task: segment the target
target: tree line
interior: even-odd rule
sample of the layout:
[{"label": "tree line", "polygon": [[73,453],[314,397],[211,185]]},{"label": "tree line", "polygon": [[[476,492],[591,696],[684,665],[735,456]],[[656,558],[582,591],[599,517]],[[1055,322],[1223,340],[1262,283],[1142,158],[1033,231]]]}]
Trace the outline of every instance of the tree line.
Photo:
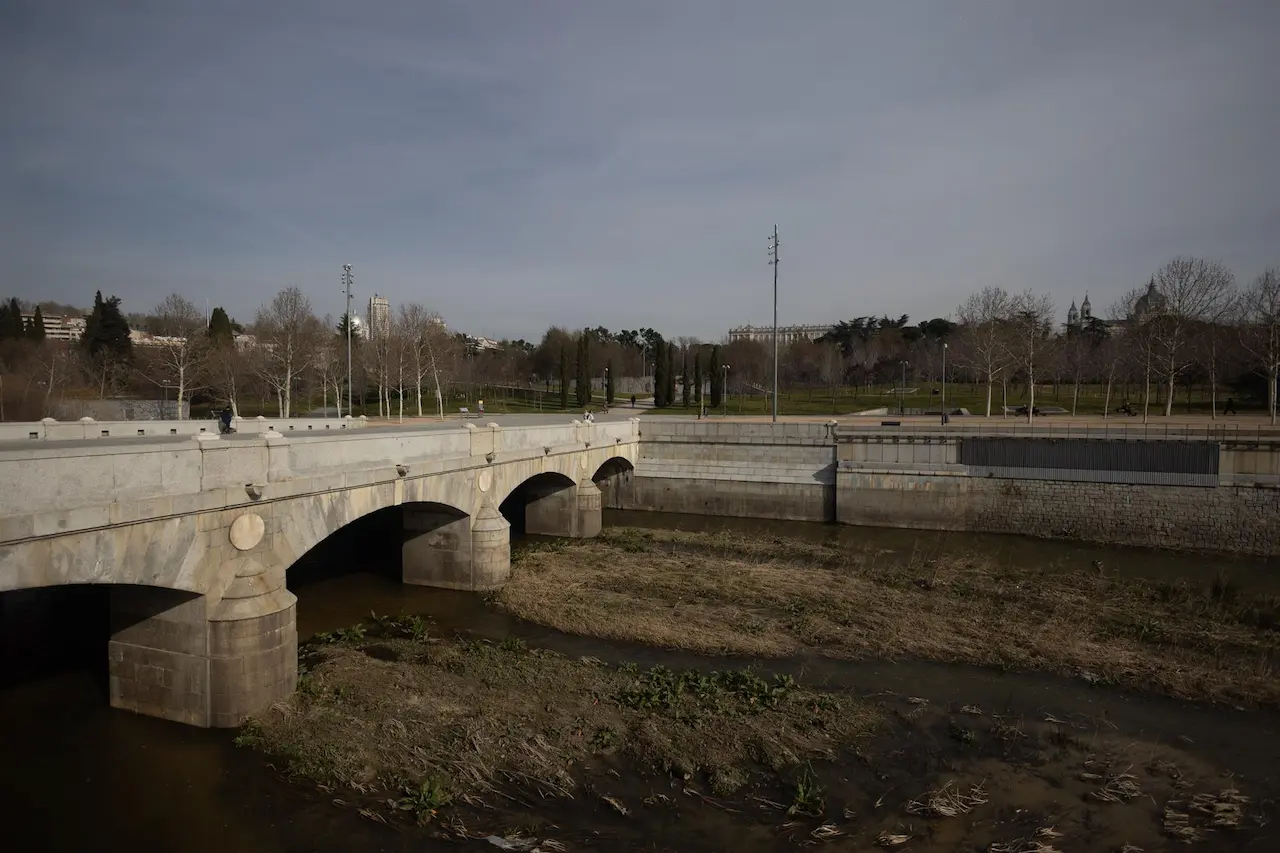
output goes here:
[{"label": "tree line", "polygon": [[[1221,263],[1196,257],[1176,257],[1156,271],[1145,286],[1129,290],[1100,317],[1086,318],[1060,329],[1055,325],[1053,303],[1049,296],[1028,291],[1012,294],[999,287],[988,287],[966,299],[958,309],[953,361],[958,375],[986,386],[986,415],[990,417],[994,389],[1021,381],[1028,391],[1027,417],[1033,417],[1036,385],[1050,379],[1070,385],[1073,414],[1082,386],[1093,383],[1104,388],[1103,414],[1113,410],[1115,389],[1123,386],[1129,410],[1139,403],[1144,423],[1150,416],[1153,401],[1169,417],[1178,389],[1208,388],[1210,416],[1218,417],[1224,392],[1248,394],[1264,401],[1273,424],[1277,416],[1277,385],[1280,381],[1280,267],[1268,268],[1241,289],[1231,271]],[[1140,399],[1130,402],[1126,395],[1131,388]]]},{"label": "tree line", "polygon": [[[243,327],[217,307],[206,317],[181,294],[172,294],[144,314],[124,315],[118,298],[96,295],[83,340],[74,344],[45,339],[34,320],[24,324],[18,300],[0,301],[0,418],[35,418],[51,414],[62,397],[157,396],[240,409],[243,400],[286,417],[301,404],[343,413],[443,415],[473,401],[484,389],[532,402],[542,409],[587,409],[597,400],[614,406],[617,397],[650,396],[658,407],[718,408],[729,394],[766,395],[772,386],[772,358],[768,340],[724,340],[716,345],[687,337],[669,339],[655,329],[549,328],[538,341],[504,340],[492,346],[448,330],[442,318],[419,303],[402,304],[368,340],[352,333],[351,384],[347,384],[347,318],[318,317],[304,293],[294,286],[280,291]],[[1073,413],[1083,387],[1101,389],[1104,414],[1133,397],[1145,419],[1155,409],[1171,415],[1178,391],[1207,388],[1210,412],[1216,416],[1224,393],[1257,397],[1275,420],[1280,379],[1280,268],[1270,268],[1241,288],[1223,264],[1181,256],[1170,261],[1100,315],[1069,325],[1059,324],[1049,295],[987,287],[967,298],[952,316],[912,323],[909,317],[863,316],[838,323],[822,338],[789,342],[779,353],[779,384],[784,393],[835,394],[915,383],[961,382],[985,389],[984,415],[1017,394],[1032,417],[1038,388],[1049,382],[1070,388]],[[168,343],[134,347],[130,338],[131,319]]]}]

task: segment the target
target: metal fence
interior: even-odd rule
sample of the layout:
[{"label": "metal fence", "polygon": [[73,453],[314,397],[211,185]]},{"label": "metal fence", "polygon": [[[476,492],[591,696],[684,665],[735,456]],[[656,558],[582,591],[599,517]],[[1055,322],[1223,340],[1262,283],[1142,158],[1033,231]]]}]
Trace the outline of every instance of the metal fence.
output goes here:
[{"label": "metal fence", "polygon": [[1215,424],[1135,424],[1122,422],[1084,423],[1048,423],[1041,421],[1033,425],[996,420],[957,422],[953,420],[947,425],[897,421],[891,418],[865,423],[840,421],[834,432],[838,440],[861,440],[869,436],[946,439],[1014,437],[1045,439],[1078,439],[1199,442],[1210,441],[1226,444],[1280,443],[1280,428],[1267,425]]}]

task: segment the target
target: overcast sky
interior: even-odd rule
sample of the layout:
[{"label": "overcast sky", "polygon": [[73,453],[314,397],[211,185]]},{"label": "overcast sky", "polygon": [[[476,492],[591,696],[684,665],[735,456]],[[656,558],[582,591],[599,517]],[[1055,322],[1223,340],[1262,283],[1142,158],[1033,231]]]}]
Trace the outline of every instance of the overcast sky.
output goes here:
[{"label": "overcast sky", "polygon": [[1061,312],[1088,289],[1097,312],[1177,253],[1226,261],[1243,280],[1280,259],[1280,2],[1147,1],[666,0],[297,0],[0,0],[0,248],[8,293],[89,305],[95,288],[122,296],[126,310],[146,310],[172,290],[225,308],[243,321],[283,285],[298,284],[320,314],[342,312],[340,264],[354,264],[360,313],[370,293],[424,302],[461,330],[494,336],[537,338],[548,324],[657,328],[666,334],[718,339],[729,326],[772,319],[767,237],[776,221],[782,235],[781,323],[821,323],[867,314],[949,315],[967,294],[987,284],[1050,291]]}]

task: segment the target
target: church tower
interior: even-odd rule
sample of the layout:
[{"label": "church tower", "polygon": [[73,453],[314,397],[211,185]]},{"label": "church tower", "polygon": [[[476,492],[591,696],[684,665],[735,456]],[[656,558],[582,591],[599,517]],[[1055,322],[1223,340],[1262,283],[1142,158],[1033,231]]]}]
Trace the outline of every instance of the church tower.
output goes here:
[{"label": "church tower", "polygon": [[1087,291],[1083,302],[1080,307],[1080,319],[1083,324],[1088,324],[1092,319],[1091,305]]},{"label": "church tower", "polygon": [[1066,324],[1068,328],[1073,328],[1079,325],[1080,317],[1079,313],[1073,300],[1067,314]]}]

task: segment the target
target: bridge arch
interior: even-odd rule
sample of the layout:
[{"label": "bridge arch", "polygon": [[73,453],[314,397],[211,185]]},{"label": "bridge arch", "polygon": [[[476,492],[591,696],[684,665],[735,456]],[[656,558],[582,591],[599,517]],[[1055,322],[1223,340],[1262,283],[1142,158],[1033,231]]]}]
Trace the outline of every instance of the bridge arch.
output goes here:
[{"label": "bridge arch", "polygon": [[576,479],[562,471],[542,471],[526,479],[510,491],[498,509],[517,532],[580,539],[590,538],[600,534],[600,491],[589,478]]},{"label": "bridge arch", "polygon": [[602,508],[625,509],[627,505],[627,496],[630,492],[634,469],[634,465],[631,460],[624,456],[613,456],[601,463],[592,476],[592,480],[601,494]]}]

